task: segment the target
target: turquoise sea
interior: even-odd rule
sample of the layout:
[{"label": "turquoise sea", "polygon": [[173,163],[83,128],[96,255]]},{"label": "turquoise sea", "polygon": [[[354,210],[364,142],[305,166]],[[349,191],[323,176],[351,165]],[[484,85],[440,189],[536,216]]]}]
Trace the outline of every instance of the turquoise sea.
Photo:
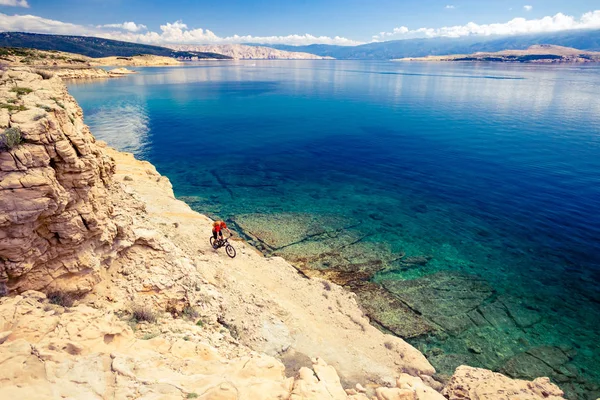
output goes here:
[{"label": "turquoise sea", "polygon": [[318,269],[333,268],[329,250],[336,250],[335,262],[356,265],[385,265],[371,278],[436,329],[404,336],[428,356],[443,378],[462,363],[489,368],[517,377],[550,376],[572,399],[600,398],[600,107],[600,66],[414,63],[350,61],[246,61],[242,62],[200,62],[173,68],[137,68],[141,73],[114,80],[69,83],[69,89],[84,110],[85,120],[96,137],[150,162],[171,179],[176,195],[204,214],[229,220],[257,236],[278,237],[262,244],[285,257],[326,247],[306,265]]}]

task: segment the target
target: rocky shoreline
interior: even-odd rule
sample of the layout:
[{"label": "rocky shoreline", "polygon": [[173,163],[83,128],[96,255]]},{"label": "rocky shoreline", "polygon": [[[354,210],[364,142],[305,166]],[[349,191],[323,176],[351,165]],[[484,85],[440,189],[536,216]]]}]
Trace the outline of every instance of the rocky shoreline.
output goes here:
[{"label": "rocky shoreline", "polygon": [[[0,398],[35,398],[294,399],[512,399],[517,394],[529,399],[560,399],[564,393],[545,378],[523,381],[479,369],[460,367],[445,385],[436,379],[434,368],[420,352],[400,338],[375,329],[359,307],[356,294],[319,277],[306,278],[281,257],[265,257],[243,241],[232,242],[239,252],[235,260],[209,247],[211,221],[174,197],[170,182],[151,165],[96,141],[83,121],[83,113],[58,76],[45,78],[32,70],[6,70],[0,79],[0,121],[4,147],[0,152],[0,328]],[[302,232],[291,230],[279,247],[291,250]],[[249,232],[250,222],[235,221]],[[332,257],[343,261],[343,252]],[[348,272],[360,272],[360,266]]]}]

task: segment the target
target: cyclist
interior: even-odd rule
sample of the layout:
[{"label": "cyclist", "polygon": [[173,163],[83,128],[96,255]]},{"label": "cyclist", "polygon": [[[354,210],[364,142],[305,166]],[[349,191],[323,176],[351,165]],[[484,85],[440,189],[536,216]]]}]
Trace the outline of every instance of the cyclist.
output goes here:
[{"label": "cyclist", "polygon": [[213,227],[212,232],[214,240],[214,246],[217,246],[217,238],[221,239],[222,241],[223,237],[223,229],[227,230],[227,231],[231,237],[232,233],[231,232],[224,221],[217,221],[213,222]]}]

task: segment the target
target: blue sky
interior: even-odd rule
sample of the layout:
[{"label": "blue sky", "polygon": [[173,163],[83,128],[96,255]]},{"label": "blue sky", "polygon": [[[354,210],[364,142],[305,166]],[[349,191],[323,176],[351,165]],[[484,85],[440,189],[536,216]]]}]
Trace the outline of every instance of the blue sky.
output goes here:
[{"label": "blue sky", "polygon": [[600,3],[588,0],[511,0],[505,1],[463,0],[459,1],[417,0],[292,0],[172,0],[168,1],[148,0],[0,0],[0,30],[18,30],[48,33],[93,35],[155,44],[178,43],[232,43],[248,41],[260,41],[267,43],[307,44],[312,43],[354,44],[366,42],[419,37],[507,34],[580,28],[600,28]]}]

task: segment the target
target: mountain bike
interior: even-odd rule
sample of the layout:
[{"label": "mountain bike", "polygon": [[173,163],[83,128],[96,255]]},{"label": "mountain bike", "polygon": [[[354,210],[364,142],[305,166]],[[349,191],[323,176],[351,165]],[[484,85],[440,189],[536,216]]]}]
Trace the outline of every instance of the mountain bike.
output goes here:
[{"label": "mountain bike", "polygon": [[236,255],[236,251],[235,249],[228,241],[229,238],[223,239],[217,239],[216,241],[212,235],[209,240],[212,247],[216,250],[222,247],[225,247],[225,250],[227,254],[230,258],[234,258]]}]

